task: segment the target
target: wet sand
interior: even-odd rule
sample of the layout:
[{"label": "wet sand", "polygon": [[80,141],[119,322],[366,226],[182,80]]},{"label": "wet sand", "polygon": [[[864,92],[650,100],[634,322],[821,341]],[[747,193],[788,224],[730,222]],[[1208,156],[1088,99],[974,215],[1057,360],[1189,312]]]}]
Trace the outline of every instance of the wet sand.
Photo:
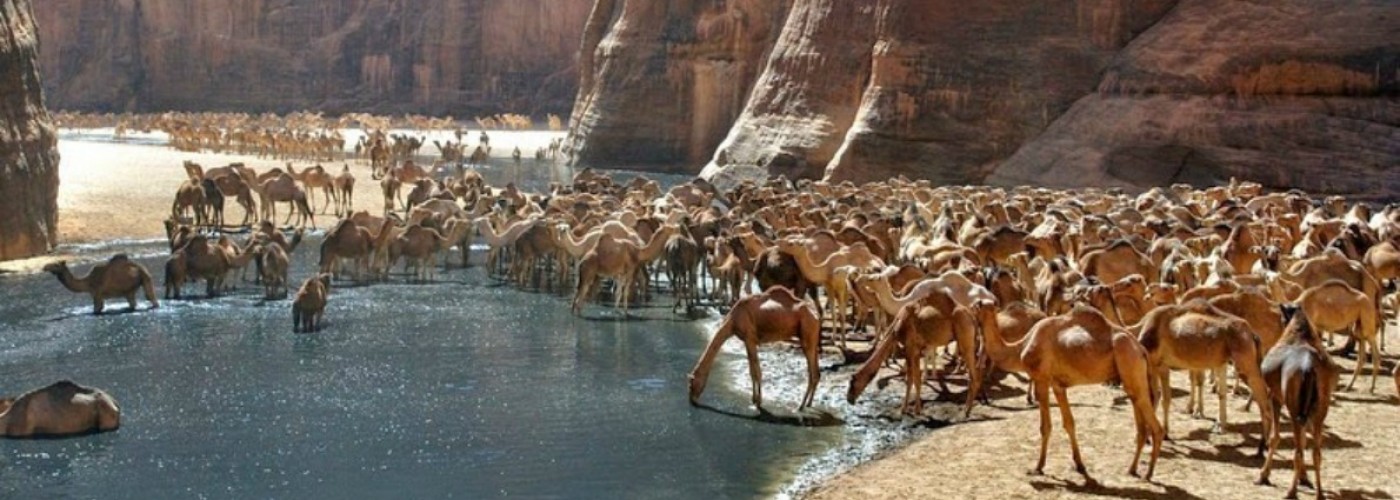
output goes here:
[{"label": "wet sand", "polygon": [[[1073,472],[1068,440],[1061,425],[1057,408],[1051,407],[1053,427],[1044,476],[1031,476],[1039,447],[1039,417],[1036,408],[1025,404],[1024,385],[1018,382],[995,398],[994,406],[978,405],[971,420],[933,431],[906,445],[831,479],[808,494],[813,499],[926,498],[935,494],[940,498],[1100,498],[1241,499],[1282,498],[1292,478],[1292,436],[1286,423],[1269,486],[1255,486],[1263,459],[1252,458],[1260,429],[1258,409],[1243,413],[1244,397],[1229,398],[1229,424],[1224,433],[1212,433],[1217,407],[1214,394],[1206,396],[1205,419],[1194,419],[1185,413],[1186,377],[1174,373],[1170,440],[1165,444],[1152,483],[1125,474],[1132,457],[1134,437],[1131,409],[1120,390],[1094,385],[1069,389],[1069,396],[1086,467],[1096,484]],[[1378,381],[1376,394],[1369,393],[1369,368],[1352,391],[1339,391],[1328,418],[1322,472],[1327,498],[1366,499],[1394,498],[1400,489],[1400,406],[1389,370],[1396,361],[1396,327],[1389,327],[1390,349],[1381,365],[1386,371]],[[1343,388],[1349,380],[1353,361],[1339,359],[1345,370],[1340,381]],[[884,392],[903,391],[903,385],[892,383]],[[1300,497],[1311,498],[1312,490],[1300,488]]]}]

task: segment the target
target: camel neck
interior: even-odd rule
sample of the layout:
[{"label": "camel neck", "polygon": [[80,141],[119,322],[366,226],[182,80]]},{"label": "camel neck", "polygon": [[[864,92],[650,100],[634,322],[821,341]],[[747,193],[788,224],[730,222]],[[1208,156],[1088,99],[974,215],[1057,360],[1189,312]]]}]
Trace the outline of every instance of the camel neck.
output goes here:
[{"label": "camel neck", "polygon": [[1021,358],[1020,354],[1029,338],[1030,334],[1014,343],[1008,344],[1001,334],[1000,327],[997,321],[997,312],[992,308],[987,308],[985,312],[981,314],[979,319],[984,337],[984,344],[988,355],[996,366],[1004,371],[1025,373],[1027,369]]},{"label": "camel neck", "polygon": [[54,272],[62,285],[70,291],[76,293],[85,293],[90,290],[85,280],[80,280],[75,277],[66,265]]}]

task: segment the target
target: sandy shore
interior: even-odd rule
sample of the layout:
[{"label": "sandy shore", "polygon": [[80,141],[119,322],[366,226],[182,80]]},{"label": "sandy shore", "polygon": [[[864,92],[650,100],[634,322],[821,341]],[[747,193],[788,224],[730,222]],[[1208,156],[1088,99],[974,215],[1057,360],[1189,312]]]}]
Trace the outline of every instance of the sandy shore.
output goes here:
[{"label": "sandy shore", "polygon": [[[1027,475],[1035,464],[1039,442],[1039,415],[1034,407],[1025,405],[1023,384],[1013,383],[1014,390],[1003,390],[992,406],[978,406],[971,420],[933,431],[911,443],[829,480],[806,495],[812,499],[887,498],[1102,498],[1239,499],[1282,498],[1291,479],[1292,439],[1286,427],[1272,478],[1273,487],[1254,485],[1263,459],[1251,458],[1259,431],[1259,411],[1242,412],[1244,397],[1231,398],[1226,433],[1211,433],[1217,408],[1213,394],[1206,399],[1206,421],[1183,414],[1186,402],[1184,374],[1172,378],[1176,393],[1171,418],[1171,441],[1166,443],[1152,483],[1125,474],[1132,457],[1134,434],[1131,411],[1121,391],[1094,385],[1071,389],[1069,393],[1085,463],[1096,484],[1072,472],[1069,445],[1056,409],[1052,408],[1054,426],[1044,476]],[[1323,454],[1323,482],[1328,498],[1367,499],[1391,498],[1400,492],[1400,411],[1393,379],[1386,375],[1379,380],[1376,394],[1368,393],[1370,375],[1363,375],[1353,392],[1340,392],[1327,420],[1328,433]],[[1350,380],[1351,360],[1340,360],[1347,370],[1341,384]],[[1383,368],[1393,366],[1395,355],[1387,355]],[[894,382],[887,390],[902,391],[903,386]],[[1300,495],[1311,499],[1311,490],[1300,489]],[[1396,331],[1390,329],[1392,353]]]}]

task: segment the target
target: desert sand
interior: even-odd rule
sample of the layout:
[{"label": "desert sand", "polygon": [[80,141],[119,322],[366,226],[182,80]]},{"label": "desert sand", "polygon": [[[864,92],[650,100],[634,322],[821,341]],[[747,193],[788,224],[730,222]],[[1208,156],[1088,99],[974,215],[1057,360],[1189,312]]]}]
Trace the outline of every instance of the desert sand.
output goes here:
[{"label": "desert sand", "polygon": [[[1036,408],[1025,403],[1023,383],[1007,378],[1009,387],[997,390],[992,406],[978,405],[969,421],[960,420],[827,481],[807,495],[813,499],[938,498],[961,499],[1049,498],[1230,499],[1282,498],[1292,477],[1292,435],[1286,425],[1269,487],[1255,485],[1263,459],[1252,458],[1260,430],[1258,409],[1243,413],[1245,397],[1230,397],[1229,422],[1223,433],[1212,433],[1217,406],[1214,394],[1206,396],[1205,419],[1194,419],[1185,413],[1187,377],[1177,372],[1173,377],[1174,394],[1169,436],[1151,483],[1126,474],[1133,452],[1134,427],[1130,408],[1121,390],[1095,385],[1068,390],[1084,460],[1092,481],[1073,472],[1069,444],[1055,407],[1051,406],[1053,426],[1044,476],[1031,476],[1039,447],[1039,417]],[[1387,371],[1371,395],[1369,368],[1352,391],[1339,391],[1327,420],[1328,432],[1323,453],[1323,480],[1327,498],[1358,499],[1390,499],[1400,491],[1400,408],[1393,379]],[[1340,384],[1348,383],[1353,361],[1337,358],[1346,370]],[[1388,353],[1382,368],[1392,367],[1397,356]],[[1311,489],[1300,488],[1300,498],[1313,498]],[[904,387],[895,381],[885,390],[902,391]],[[1394,351],[1395,327],[1387,329]],[[961,393],[952,397],[961,404]]]}]

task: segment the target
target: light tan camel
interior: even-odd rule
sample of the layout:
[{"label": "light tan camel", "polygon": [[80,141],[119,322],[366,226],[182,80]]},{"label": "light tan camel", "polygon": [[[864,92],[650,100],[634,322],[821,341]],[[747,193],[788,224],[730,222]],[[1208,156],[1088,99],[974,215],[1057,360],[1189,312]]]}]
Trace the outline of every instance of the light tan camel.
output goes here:
[{"label": "light tan camel", "polygon": [[292,304],[294,333],[312,333],[320,330],[324,309],[327,304],[330,287],[331,275],[323,273],[307,279],[301,287]]},{"label": "light tan camel", "polygon": [[336,203],[336,216],[348,216],[354,209],[354,199],[353,195],[356,178],[351,174],[348,164],[344,164],[341,173],[336,176],[332,179],[332,196]]},{"label": "light tan camel", "polygon": [[287,218],[284,224],[289,224],[293,214],[299,215],[298,226],[303,226],[309,218],[313,228],[315,228],[314,214],[308,203],[306,192],[296,185],[294,178],[287,173],[262,181],[260,191],[264,219],[275,221],[277,214],[276,203],[288,203],[290,207]]},{"label": "light tan camel", "polygon": [[898,346],[902,345],[906,372],[906,389],[901,410],[917,415],[923,411],[921,393],[924,378],[921,363],[927,351],[944,346],[956,340],[963,363],[968,367],[969,387],[966,396],[964,417],[968,417],[980,391],[982,377],[977,355],[976,320],[968,309],[959,307],[945,290],[928,294],[920,300],[907,305],[899,311],[889,328],[880,337],[870,356],[852,378],[847,392],[847,402],[853,404]]},{"label": "light tan camel", "polygon": [[83,386],[64,380],[42,388],[30,391],[14,399],[0,399],[0,437],[13,438],[54,437],[79,435],[116,430],[120,425],[121,412],[115,400],[103,390]]},{"label": "light tan camel", "polygon": [[476,218],[474,223],[490,249],[487,256],[488,267],[493,271],[497,268],[497,264],[503,249],[513,246],[518,239],[527,231],[544,220],[539,218],[529,218],[513,222],[500,231],[493,230],[489,217]]},{"label": "light tan camel", "polygon": [[1104,283],[1114,283],[1130,275],[1136,274],[1153,279],[1160,275],[1152,261],[1140,252],[1127,240],[1119,240],[1104,248],[1086,253],[1079,261],[1079,269],[1085,276],[1094,276]]},{"label": "light tan camel", "polygon": [[1138,340],[1148,352],[1152,370],[1158,377],[1162,393],[1163,431],[1169,432],[1170,409],[1171,405],[1170,369],[1202,371],[1215,369],[1219,406],[1218,428],[1227,424],[1227,398],[1228,386],[1224,381],[1225,365],[1232,362],[1237,373],[1251,389],[1254,400],[1261,405],[1261,412],[1267,427],[1272,417],[1265,405],[1265,389],[1258,371],[1260,354],[1258,341],[1248,323],[1242,319],[1214,308],[1205,300],[1197,300],[1178,305],[1169,305],[1156,308],[1145,316],[1139,328]]},{"label": "light tan camel", "polygon": [[1375,391],[1375,385],[1380,372],[1379,363],[1380,355],[1377,344],[1380,326],[1374,305],[1366,294],[1351,287],[1339,280],[1332,280],[1306,290],[1299,298],[1297,303],[1308,320],[1312,331],[1320,333],[1350,331],[1358,343],[1356,365],[1352,377],[1345,389],[1351,391],[1365,364],[1366,354],[1370,353],[1372,369],[1371,393]]},{"label": "light tan camel", "polygon": [[762,411],[762,379],[757,350],[759,344],[781,342],[796,338],[807,362],[808,384],[798,411],[811,405],[820,376],[818,361],[820,335],[816,309],[813,305],[800,299],[785,287],[774,287],[762,292],[739,299],[727,314],[699,360],[689,375],[689,401],[696,406],[705,388],[712,365],[723,344],[731,337],[737,337],[744,343],[747,356],[752,389],[752,403]]},{"label": "light tan camel", "polygon": [[847,319],[847,306],[850,294],[847,288],[847,278],[851,273],[884,268],[884,262],[872,253],[867,246],[861,243],[843,247],[827,256],[823,261],[815,262],[809,247],[796,239],[784,239],[777,242],[778,249],[793,256],[803,276],[811,282],[821,284],[827,292],[827,307],[835,321],[835,327],[841,340],[842,350],[845,350]]},{"label": "light tan camel", "polygon": [[[1264,358],[1261,369],[1271,395],[1271,408],[1286,408],[1294,439],[1294,476],[1286,498],[1296,498],[1298,484],[1307,482],[1303,450],[1311,440],[1313,466],[1316,479],[1313,485],[1318,500],[1325,498],[1320,471],[1322,461],[1321,450],[1324,438],[1325,423],[1338,382],[1340,371],[1322,346],[1320,337],[1310,326],[1310,321],[1304,312],[1293,315],[1281,340]],[[1268,485],[1272,463],[1280,442],[1280,425],[1273,421],[1268,441],[1268,451],[1257,484]]]},{"label": "light tan camel", "polygon": [[662,226],[644,246],[638,246],[634,242],[606,237],[601,238],[596,246],[581,258],[578,265],[578,284],[572,304],[572,310],[575,315],[581,314],[584,303],[597,290],[601,277],[613,278],[615,285],[615,308],[621,308],[626,316],[632,286],[636,283],[639,271],[662,254],[668,238],[679,231],[679,227],[671,224]]},{"label": "light tan camel", "polygon": [[1128,472],[1135,477],[1143,445],[1151,440],[1152,449],[1145,479],[1151,480],[1165,433],[1156,418],[1153,404],[1158,390],[1150,375],[1146,349],[1128,332],[1113,327],[1098,310],[1082,305],[1075,306],[1066,314],[1050,317],[1038,323],[1020,342],[1007,344],[997,328],[995,307],[984,303],[976,307],[983,329],[985,352],[996,366],[1003,371],[1029,374],[1040,413],[1041,440],[1039,457],[1034,473],[1043,473],[1050,432],[1049,392],[1053,389],[1061,412],[1062,422],[1069,437],[1076,471],[1087,473],[1082,461],[1066,389],[1074,386],[1119,381],[1132,402],[1137,433],[1135,455]]},{"label": "light tan camel", "polygon": [[85,277],[74,277],[65,260],[45,265],[43,270],[55,275],[63,286],[73,293],[85,293],[91,296],[93,303],[93,314],[102,314],[106,299],[122,297],[126,298],[130,309],[135,311],[137,291],[143,290],[147,300],[153,309],[160,306],[155,294],[153,280],[148,271],[140,264],[130,260],[126,254],[117,254],[104,263],[96,264]]},{"label": "light tan camel", "polygon": [[324,214],[334,196],[333,185],[334,178],[319,164],[306,168],[300,172],[296,171],[291,163],[287,163],[287,173],[297,181],[301,183],[308,198],[310,207],[314,209],[315,203],[315,191],[320,190],[324,199],[320,213]]},{"label": "light tan camel", "polygon": [[389,176],[380,180],[380,185],[384,200],[384,214],[392,213],[396,208],[395,203],[400,196],[402,183],[395,177]]}]

